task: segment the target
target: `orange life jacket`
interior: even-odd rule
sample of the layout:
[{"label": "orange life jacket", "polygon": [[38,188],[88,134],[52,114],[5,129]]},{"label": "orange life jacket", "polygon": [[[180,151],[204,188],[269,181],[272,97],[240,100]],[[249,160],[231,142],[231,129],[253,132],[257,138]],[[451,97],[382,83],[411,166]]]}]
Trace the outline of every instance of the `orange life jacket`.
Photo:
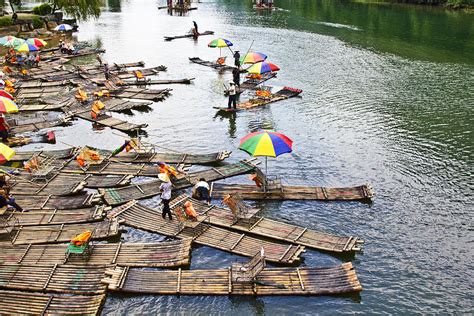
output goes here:
[{"label": "orange life jacket", "polygon": [[183,206],[184,206],[185,212],[186,213],[188,217],[193,218],[197,218],[197,213],[194,208],[191,202],[190,201],[186,201],[188,202],[185,202]]}]

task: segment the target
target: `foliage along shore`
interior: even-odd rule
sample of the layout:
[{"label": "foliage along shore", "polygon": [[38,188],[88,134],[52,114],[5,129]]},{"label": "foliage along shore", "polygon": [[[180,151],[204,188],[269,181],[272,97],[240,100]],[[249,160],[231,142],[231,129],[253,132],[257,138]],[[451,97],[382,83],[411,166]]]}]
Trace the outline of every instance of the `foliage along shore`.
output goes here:
[{"label": "foliage along shore", "polygon": [[453,9],[465,9],[474,10],[474,0],[374,0],[356,0],[362,2],[378,2],[393,3],[414,4],[425,5],[438,6],[442,6],[446,8]]}]

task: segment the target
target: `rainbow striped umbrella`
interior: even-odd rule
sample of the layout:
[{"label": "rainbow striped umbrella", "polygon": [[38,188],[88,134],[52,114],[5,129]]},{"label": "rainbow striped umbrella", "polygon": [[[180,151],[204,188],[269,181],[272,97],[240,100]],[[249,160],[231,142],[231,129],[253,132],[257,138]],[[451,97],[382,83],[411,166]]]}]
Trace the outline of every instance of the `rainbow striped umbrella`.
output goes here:
[{"label": "rainbow striped umbrella", "polygon": [[0,90],[0,97],[3,97],[9,99],[13,101],[14,99],[14,97],[9,93],[4,90]]},{"label": "rainbow striped umbrella", "polygon": [[292,140],[283,134],[273,131],[261,131],[257,132],[251,133],[241,139],[240,142],[239,149],[240,149],[255,157],[258,156],[265,156],[265,171],[267,174],[267,157],[276,157],[282,154],[292,152]]},{"label": "rainbow striped umbrella", "polygon": [[233,43],[232,43],[228,40],[222,38],[218,38],[208,43],[208,47],[213,48],[219,48],[219,56],[221,56],[221,48],[226,47],[227,47],[232,51],[229,46],[233,46]]},{"label": "rainbow striped umbrella", "polygon": [[18,106],[11,100],[5,97],[1,97],[0,95],[0,113],[16,113],[20,110],[18,110]]},{"label": "rainbow striped umbrella", "polygon": [[39,49],[38,47],[33,44],[28,43],[27,41],[23,41],[23,43],[15,47],[15,50],[19,52],[29,52],[38,51]]},{"label": "rainbow striped umbrella", "polygon": [[208,43],[208,47],[215,48],[220,48],[233,46],[233,43],[232,43],[228,40],[221,38],[217,38],[219,39],[212,40],[212,41]]},{"label": "rainbow striped umbrella", "polygon": [[19,45],[23,43],[24,41],[24,40],[19,38],[13,37],[12,37],[6,41],[3,45],[3,46],[10,47],[14,47]]},{"label": "rainbow striped umbrella", "polygon": [[240,63],[243,64],[253,64],[255,63],[264,61],[267,57],[265,54],[257,52],[250,52],[240,58]]},{"label": "rainbow striped umbrella", "polygon": [[47,42],[39,38],[30,38],[26,40],[27,42],[36,46],[37,47],[43,47],[47,45]]},{"label": "rainbow striped umbrella", "polygon": [[9,36],[4,36],[0,38],[0,45],[4,45],[9,41],[13,40],[14,39],[18,39],[14,36],[7,35]]},{"label": "rainbow striped umbrella", "polygon": [[264,61],[262,62],[260,62],[256,63],[247,69],[247,72],[253,74],[262,74],[266,73],[280,70],[280,68],[274,64]]},{"label": "rainbow striped umbrella", "polygon": [[0,143],[0,164],[3,164],[10,160],[15,154],[15,151],[6,145],[2,143]]}]

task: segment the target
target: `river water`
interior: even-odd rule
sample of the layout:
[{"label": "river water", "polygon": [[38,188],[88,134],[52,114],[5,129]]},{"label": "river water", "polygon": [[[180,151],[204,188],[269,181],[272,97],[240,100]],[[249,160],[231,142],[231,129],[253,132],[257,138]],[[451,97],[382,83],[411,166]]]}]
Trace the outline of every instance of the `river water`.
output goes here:
[{"label": "river water", "polygon": [[[272,128],[294,139],[294,152],[269,160],[269,172],[280,175],[286,183],[345,186],[371,183],[376,193],[374,204],[302,201],[252,203],[261,207],[265,216],[332,233],[359,236],[366,241],[363,252],[351,259],[307,249],[302,266],[330,265],[352,260],[364,289],[359,295],[328,297],[224,297],[128,296],[109,294],[103,312],[107,315],[132,314],[292,314],[473,312],[473,198],[474,16],[431,8],[315,0],[277,0],[276,5],[282,9],[269,14],[255,12],[250,1],[217,0],[198,4],[199,9],[184,16],[169,16],[165,10],[156,10],[160,2],[140,0],[110,1],[98,20],[81,23],[77,37],[105,48],[104,58],[112,62],[145,61],[147,66],[166,65],[169,70],[159,78],[196,78],[192,85],[173,85],[172,95],[165,101],[154,104],[150,113],[134,112],[134,116],[118,115],[133,122],[148,123],[149,140],[168,148],[190,152],[208,152],[225,149],[234,151],[230,161],[246,158],[246,154],[237,150],[239,139],[250,132],[265,128]],[[201,30],[214,30],[217,37],[228,38],[241,53],[252,45],[252,50],[263,52],[282,69],[271,85],[304,89],[302,96],[273,104],[266,107],[229,116],[218,116],[212,106],[226,106],[226,99],[222,94],[224,84],[231,79],[230,73],[220,74],[212,69],[188,62],[188,57],[198,56],[213,61],[219,54],[219,50],[207,48],[207,44],[213,37],[203,37],[196,41],[185,39],[165,42],[162,36],[183,34],[191,28],[194,19]],[[116,148],[123,139],[108,130],[94,131],[89,122],[76,122],[73,126],[57,130],[57,138],[73,145],[92,144],[101,147]],[[193,248],[191,268],[222,268],[244,258],[206,247]],[[130,229],[122,238],[127,241],[164,240],[161,236]],[[247,181],[243,176],[226,182]],[[150,205],[157,205],[157,198],[146,201]]]}]

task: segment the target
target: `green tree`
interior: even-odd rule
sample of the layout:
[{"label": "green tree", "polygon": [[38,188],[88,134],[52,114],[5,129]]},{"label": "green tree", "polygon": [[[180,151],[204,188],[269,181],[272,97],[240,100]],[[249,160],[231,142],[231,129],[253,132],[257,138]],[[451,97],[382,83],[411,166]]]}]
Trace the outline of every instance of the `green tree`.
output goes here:
[{"label": "green tree", "polygon": [[49,0],[53,7],[53,13],[57,10],[61,10],[73,17],[79,20],[85,20],[91,17],[95,18],[99,17],[101,12],[100,8],[101,2],[100,0]]}]

